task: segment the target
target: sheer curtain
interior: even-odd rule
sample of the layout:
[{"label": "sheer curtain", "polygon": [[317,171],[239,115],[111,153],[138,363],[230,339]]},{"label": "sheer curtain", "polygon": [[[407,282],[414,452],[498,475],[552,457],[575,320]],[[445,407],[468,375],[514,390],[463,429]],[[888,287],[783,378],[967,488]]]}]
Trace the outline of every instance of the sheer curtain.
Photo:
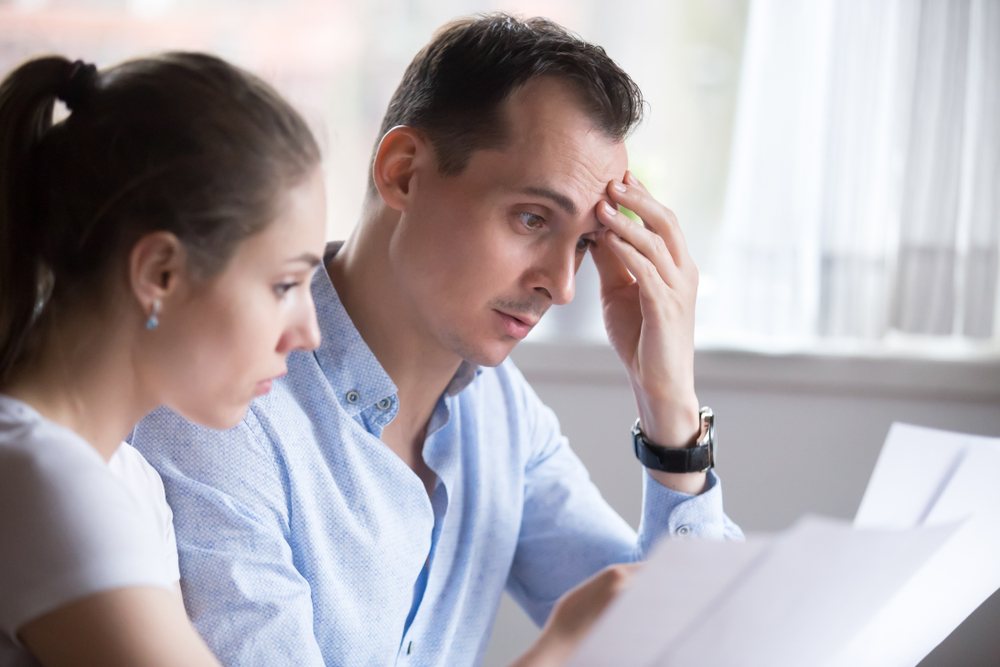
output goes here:
[{"label": "sheer curtain", "polygon": [[774,339],[848,338],[881,339],[895,332],[1000,343],[1000,308],[998,304],[998,244],[1000,240],[1000,3],[993,0],[826,0],[804,3],[793,0],[753,0],[750,10],[726,203],[712,270],[714,287],[704,298],[700,315],[703,332]]}]

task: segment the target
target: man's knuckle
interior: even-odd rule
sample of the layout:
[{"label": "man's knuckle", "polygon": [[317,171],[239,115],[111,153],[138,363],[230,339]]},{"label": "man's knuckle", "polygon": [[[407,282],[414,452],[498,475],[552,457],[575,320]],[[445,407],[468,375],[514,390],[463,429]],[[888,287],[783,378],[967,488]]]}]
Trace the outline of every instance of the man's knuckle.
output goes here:
[{"label": "man's knuckle", "polygon": [[659,254],[663,254],[667,252],[667,247],[665,242],[663,238],[657,234],[654,234],[652,238],[652,244],[654,253]]},{"label": "man's knuckle", "polygon": [[649,195],[641,189],[637,188],[634,191],[634,196],[635,204],[639,207],[648,207],[650,199]]},{"label": "man's knuckle", "polygon": [[672,226],[679,226],[679,222],[677,217],[674,212],[670,209],[664,206],[663,211],[664,217],[668,223]]},{"label": "man's knuckle", "polygon": [[646,279],[650,279],[657,278],[659,274],[655,266],[647,260],[640,265],[640,270]]}]

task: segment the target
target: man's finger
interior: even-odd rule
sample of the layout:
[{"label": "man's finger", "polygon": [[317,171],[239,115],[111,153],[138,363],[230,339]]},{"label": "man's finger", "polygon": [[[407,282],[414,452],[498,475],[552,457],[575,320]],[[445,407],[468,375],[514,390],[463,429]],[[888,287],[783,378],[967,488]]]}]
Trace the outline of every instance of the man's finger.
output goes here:
[{"label": "man's finger", "polygon": [[604,235],[600,235],[591,251],[591,255],[598,271],[602,290],[612,291],[632,284],[634,279],[626,267],[614,252],[609,247]]},{"label": "man's finger", "polygon": [[656,266],[644,255],[629,243],[609,229],[604,235],[604,242],[609,248],[621,261],[638,284],[641,292],[654,301],[661,292],[667,287]]},{"label": "man's finger", "polygon": [[598,205],[598,216],[599,220],[643,255],[656,267],[662,280],[669,285],[677,285],[678,276],[678,269],[662,236],[633,223],[625,216],[603,202]]},{"label": "man's finger", "polygon": [[662,238],[675,265],[681,267],[692,261],[680,226],[674,213],[657,201],[628,171],[624,182],[612,181],[607,188],[607,192],[614,202],[627,208],[638,215],[648,229]]}]

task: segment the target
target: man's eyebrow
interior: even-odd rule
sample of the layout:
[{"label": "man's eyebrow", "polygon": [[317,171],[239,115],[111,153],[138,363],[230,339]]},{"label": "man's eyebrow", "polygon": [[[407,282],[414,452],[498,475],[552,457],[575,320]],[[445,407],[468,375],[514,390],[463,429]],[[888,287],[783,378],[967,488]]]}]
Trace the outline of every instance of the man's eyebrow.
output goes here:
[{"label": "man's eyebrow", "polygon": [[562,209],[569,215],[576,215],[578,212],[578,208],[570,198],[563,194],[546,187],[540,187],[530,186],[520,190],[524,194],[537,196],[549,199]]},{"label": "man's eyebrow", "polygon": [[285,263],[289,264],[299,262],[304,263],[311,267],[317,266],[321,263],[321,259],[316,255],[307,252],[299,256],[290,259]]}]

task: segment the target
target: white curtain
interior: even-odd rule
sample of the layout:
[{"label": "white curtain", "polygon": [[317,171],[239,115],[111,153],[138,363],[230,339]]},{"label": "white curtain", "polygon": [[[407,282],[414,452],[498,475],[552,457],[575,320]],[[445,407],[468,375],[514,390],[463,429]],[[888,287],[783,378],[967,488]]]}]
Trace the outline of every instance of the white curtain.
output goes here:
[{"label": "white curtain", "polygon": [[1000,0],[753,0],[750,10],[724,219],[717,240],[713,287],[699,313],[704,330],[774,338],[842,337],[878,340],[890,332],[1000,341],[998,266],[1000,235]]}]

